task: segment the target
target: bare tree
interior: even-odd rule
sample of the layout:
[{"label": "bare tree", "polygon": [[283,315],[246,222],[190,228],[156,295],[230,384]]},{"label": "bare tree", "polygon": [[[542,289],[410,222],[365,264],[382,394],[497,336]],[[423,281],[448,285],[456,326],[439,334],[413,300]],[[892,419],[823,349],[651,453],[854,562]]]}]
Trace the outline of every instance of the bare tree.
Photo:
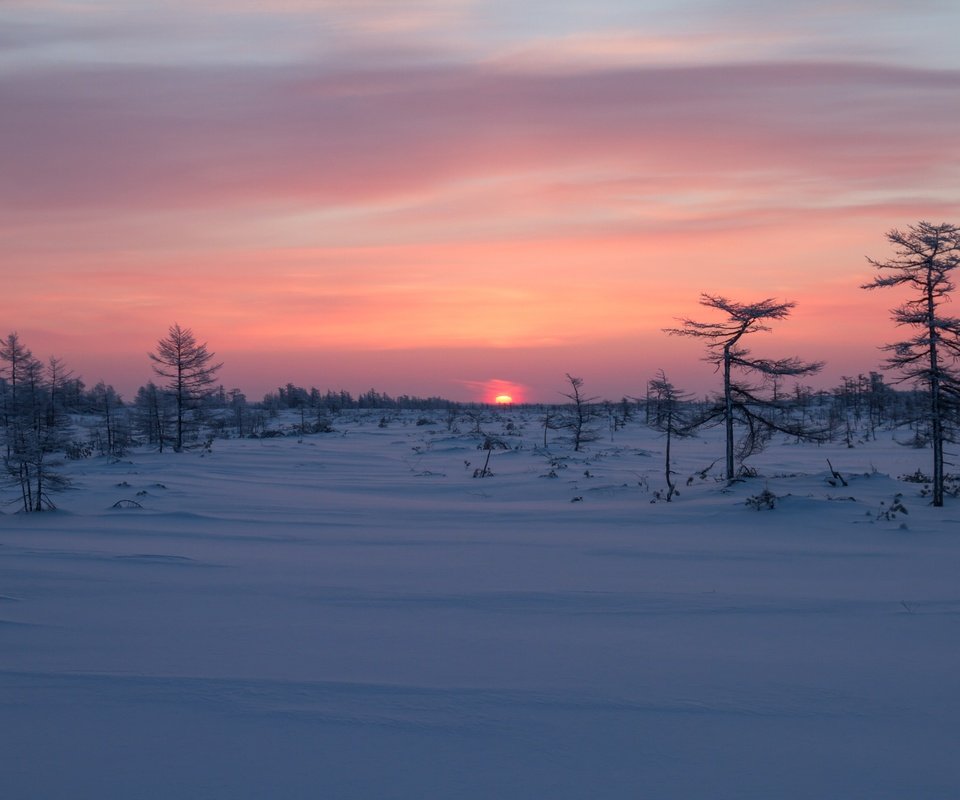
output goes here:
[{"label": "bare tree", "polygon": [[656,378],[649,381],[647,389],[648,407],[651,411],[649,424],[655,429],[665,434],[665,462],[664,467],[667,486],[666,502],[670,502],[678,491],[673,481],[673,472],[671,462],[671,444],[674,437],[678,438],[692,436],[696,428],[696,424],[685,406],[693,396],[676,388],[667,378],[661,369]]},{"label": "bare tree", "polygon": [[191,329],[175,324],[169,328],[167,336],[157,342],[156,353],[149,353],[155,374],[168,380],[166,388],[175,399],[176,407],[176,437],[174,448],[177,452],[182,451],[185,413],[193,404],[209,394],[215,382],[216,372],[222,367],[222,363],[211,363],[215,354],[208,351],[206,343],[198,343]]},{"label": "bare tree", "polygon": [[95,445],[101,454],[107,454],[118,457],[122,457],[130,443],[130,433],[126,415],[123,411],[123,401],[112,385],[99,381],[89,393],[90,401],[102,420],[102,427],[98,425],[93,430],[92,437]]},{"label": "bare tree", "polygon": [[598,399],[594,397],[585,397],[582,391],[583,385],[583,379],[566,373],[566,377],[570,385],[570,391],[562,394],[572,402],[561,424],[563,428],[568,429],[571,433],[574,451],[580,451],[583,444],[594,441],[599,438],[599,433],[589,424],[597,415],[593,403]]},{"label": "bare tree", "polygon": [[[823,362],[805,362],[795,357],[775,360],[756,357],[740,342],[747,334],[771,330],[767,321],[786,319],[795,306],[795,302],[778,302],[770,298],[751,303],[739,303],[720,296],[701,294],[701,305],[723,312],[726,318],[716,322],[701,322],[690,319],[682,319],[683,327],[663,329],[669,334],[706,339],[707,355],[705,359],[723,375],[723,391],[717,402],[703,417],[702,425],[719,420],[725,425],[725,455],[726,477],[728,481],[735,479],[737,455],[740,462],[761,448],[771,433],[779,431],[804,439],[821,439],[820,432],[807,429],[799,422],[781,416],[779,401],[764,397],[762,393],[776,378],[805,376],[820,371]],[[736,422],[747,429],[737,450],[734,432]],[[760,384],[748,382],[750,376],[760,379]],[[733,377],[736,370],[740,377]]]},{"label": "bare tree", "polygon": [[150,445],[156,444],[161,454],[168,438],[167,431],[172,411],[168,408],[170,397],[164,394],[151,380],[146,385],[139,387],[134,400],[134,419],[138,432],[145,437]]},{"label": "bare tree", "polygon": [[914,291],[915,296],[890,311],[897,325],[910,327],[917,332],[906,340],[887,345],[882,349],[892,354],[887,360],[887,367],[901,372],[900,382],[911,381],[924,386],[928,399],[928,415],[933,453],[933,506],[942,506],[944,501],[944,442],[951,440],[950,411],[955,410],[960,399],[960,374],[956,366],[960,353],[960,319],[942,313],[942,305],[949,300],[954,287],[950,273],[960,265],[960,227],[945,223],[935,225],[922,221],[904,231],[893,229],[885,235],[897,254],[888,261],[867,260],[882,273],[861,288],[869,289],[905,286]]},{"label": "bare tree", "polygon": [[230,389],[228,394],[229,400],[229,407],[232,413],[233,423],[237,431],[237,435],[242,437],[244,434],[245,423],[248,413],[248,408],[247,399],[243,392],[238,388]]},{"label": "bare tree", "polygon": [[546,407],[544,414],[540,419],[543,424],[543,447],[545,450],[548,446],[548,432],[551,430],[556,430],[562,427],[562,418],[560,413],[553,407]]},{"label": "bare tree", "polygon": [[23,510],[29,512],[55,508],[50,496],[51,492],[66,485],[67,481],[54,470],[58,464],[51,457],[63,444],[64,418],[53,409],[50,386],[44,379],[44,366],[35,358],[16,333],[10,333],[0,344],[0,378],[2,378],[3,422],[2,430],[5,447],[4,464],[8,474],[20,490]]},{"label": "bare tree", "polygon": [[55,357],[49,357],[46,371],[47,383],[49,390],[49,399],[48,422],[53,425],[55,414],[66,408],[65,394],[66,386],[73,377],[73,372],[67,367],[62,359]]},{"label": "bare tree", "polygon": [[12,420],[16,419],[20,410],[23,391],[22,387],[28,372],[33,371],[36,360],[31,352],[22,341],[16,332],[12,332],[0,342],[0,375],[3,379],[2,392],[4,420],[4,427],[8,428]]}]

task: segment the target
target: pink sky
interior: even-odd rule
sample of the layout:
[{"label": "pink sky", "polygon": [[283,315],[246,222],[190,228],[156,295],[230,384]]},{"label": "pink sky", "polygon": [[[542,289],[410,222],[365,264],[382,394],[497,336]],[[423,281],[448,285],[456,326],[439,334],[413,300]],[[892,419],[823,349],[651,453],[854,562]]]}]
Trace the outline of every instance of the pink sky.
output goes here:
[{"label": "pink sky", "polygon": [[659,329],[700,313],[697,298],[704,291],[746,301],[769,297],[798,301],[794,316],[755,343],[758,350],[828,361],[823,384],[879,366],[878,346],[893,336],[886,310],[900,299],[857,289],[872,276],[864,255],[886,256],[885,231],[920,220],[960,222],[960,60],[945,31],[960,29],[960,12],[950,3],[845,3],[747,14],[747,3],[569,3],[556,13],[497,2],[351,3],[316,0],[263,4],[225,0],[172,4],[16,1],[0,9],[5,51],[0,58],[0,237],[3,285],[0,318],[40,356],[60,355],[91,384],[102,378],[129,396],[151,376],[146,354],[173,321],[190,328],[224,360],[223,383],[256,397],[282,383],[484,400],[510,386],[518,399],[557,400],[567,372],[584,377],[588,392],[612,398],[641,394],[645,383],[661,367],[677,383],[700,393],[714,384],[695,343],[666,338]]}]

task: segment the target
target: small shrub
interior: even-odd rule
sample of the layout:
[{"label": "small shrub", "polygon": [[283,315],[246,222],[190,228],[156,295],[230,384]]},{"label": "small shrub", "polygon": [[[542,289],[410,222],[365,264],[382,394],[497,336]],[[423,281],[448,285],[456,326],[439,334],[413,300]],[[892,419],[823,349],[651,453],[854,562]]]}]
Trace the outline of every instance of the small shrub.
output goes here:
[{"label": "small shrub", "polygon": [[71,441],[66,445],[65,452],[65,456],[70,460],[81,460],[91,457],[93,453],[93,449],[90,444],[76,441]]},{"label": "small shrub", "polygon": [[[910,475],[900,476],[900,480],[907,482],[924,484],[919,493],[921,497],[928,497],[932,496],[932,478],[925,475],[918,468],[917,472]],[[949,474],[944,476],[944,494],[954,497],[960,497],[960,475],[955,475]]]},{"label": "small shrub", "polygon": [[549,471],[540,477],[557,478],[559,475],[559,471],[568,468],[568,466],[565,462],[565,457],[561,456],[548,455]]},{"label": "small shrub", "polygon": [[932,483],[932,478],[926,475],[918,468],[915,473],[899,476],[898,479],[906,482],[917,483]]},{"label": "small shrub", "polygon": [[653,496],[649,503],[653,504],[662,501],[670,502],[671,498],[679,496],[680,492],[674,488],[673,492],[658,490],[653,491]]},{"label": "small shrub", "polygon": [[489,467],[491,453],[495,450],[510,450],[509,446],[499,438],[487,435],[477,449],[486,451],[486,457],[483,467],[475,469],[473,473],[473,478],[479,478],[492,477],[494,473]]},{"label": "small shrub", "polygon": [[889,506],[881,500],[880,507],[876,515],[876,519],[880,519],[888,521],[892,521],[896,519],[898,514],[903,514],[905,515],[909,513],[902,501],[902,494],[896,493]]},{"label": "small shrub", "polygon": [[779,498],[766,487],[760,494],[749,497],[744,501],[747,507],[758,511],[763,510],[773,510],[776,506],[777,501]]}]

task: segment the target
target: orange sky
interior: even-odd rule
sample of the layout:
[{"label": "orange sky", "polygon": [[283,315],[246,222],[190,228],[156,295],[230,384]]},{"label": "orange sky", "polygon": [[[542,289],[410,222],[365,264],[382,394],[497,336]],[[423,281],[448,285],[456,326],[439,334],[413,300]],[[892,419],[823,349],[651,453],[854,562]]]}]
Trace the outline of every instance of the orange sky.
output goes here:
[{"label": "orange sky", "polygon": [[571,4],[551,19],[501,3],[411,3],[402,15],[395,5],[302,0],[268,5],[222,0],[186,4],[33,2],[18,0],[0,9],[0,22],[15,43],[0,60],[0,237],[3,285],[0,316],[40,356],[59,355],[91,384],[102,378],[129,396],[151,376],[146,353],[174,320],[190,328],[224,360],[223,381],[256,397],[281,383],[474,399],[556,400],[567,372],[584,377],[588,392],[614,398],[638,393],[659,368],[685,388],[705,392],[714,382],[694,342],[666,338],[659,329],[698,313],[701,291],[748,301],[772,296],[799,302],[793,317],[756,342],[757,350],[828,361],[823,383],[878,367],[878,346],[892,337],[887,311],[899,298],[857,289],[872,276],[863,256],[886,256],[885,231],[917,222],[960,220],[960,61],[954,49],[937,61],[930,44],[959,23],[958,12],[940,4],[847,4],[841,12],[812,1],[801,19],[788,9],[740,17],[744,4],[731,1],[723,15],[710,3],[617,3]]}]

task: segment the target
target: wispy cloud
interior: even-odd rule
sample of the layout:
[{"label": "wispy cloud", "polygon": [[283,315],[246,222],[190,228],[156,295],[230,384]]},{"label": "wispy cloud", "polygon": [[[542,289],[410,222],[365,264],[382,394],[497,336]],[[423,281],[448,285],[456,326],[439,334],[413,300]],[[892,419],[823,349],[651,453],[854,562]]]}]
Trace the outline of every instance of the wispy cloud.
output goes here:
[{"label": "wispy cloud", "polygon": [[531,76],[476,69],[426,69],[409,73],[334,73],[319,69],[45,71],[37,75],[0,78],[0,92],[6,111],[0,125],[3,144],[0,201],[7,209],[74,207],[160,208],[261,203],[347,205],[420,193],[435,186],[524,171],[591,169],[630,177],[700,175],[722,183],[725,177],[775,172],[784,180],[833,180],[911,189],[955,171],[954,145],[960,130],[960,72],[839,65],[765,65],[720,68],[638,69],[576,75]]}]

